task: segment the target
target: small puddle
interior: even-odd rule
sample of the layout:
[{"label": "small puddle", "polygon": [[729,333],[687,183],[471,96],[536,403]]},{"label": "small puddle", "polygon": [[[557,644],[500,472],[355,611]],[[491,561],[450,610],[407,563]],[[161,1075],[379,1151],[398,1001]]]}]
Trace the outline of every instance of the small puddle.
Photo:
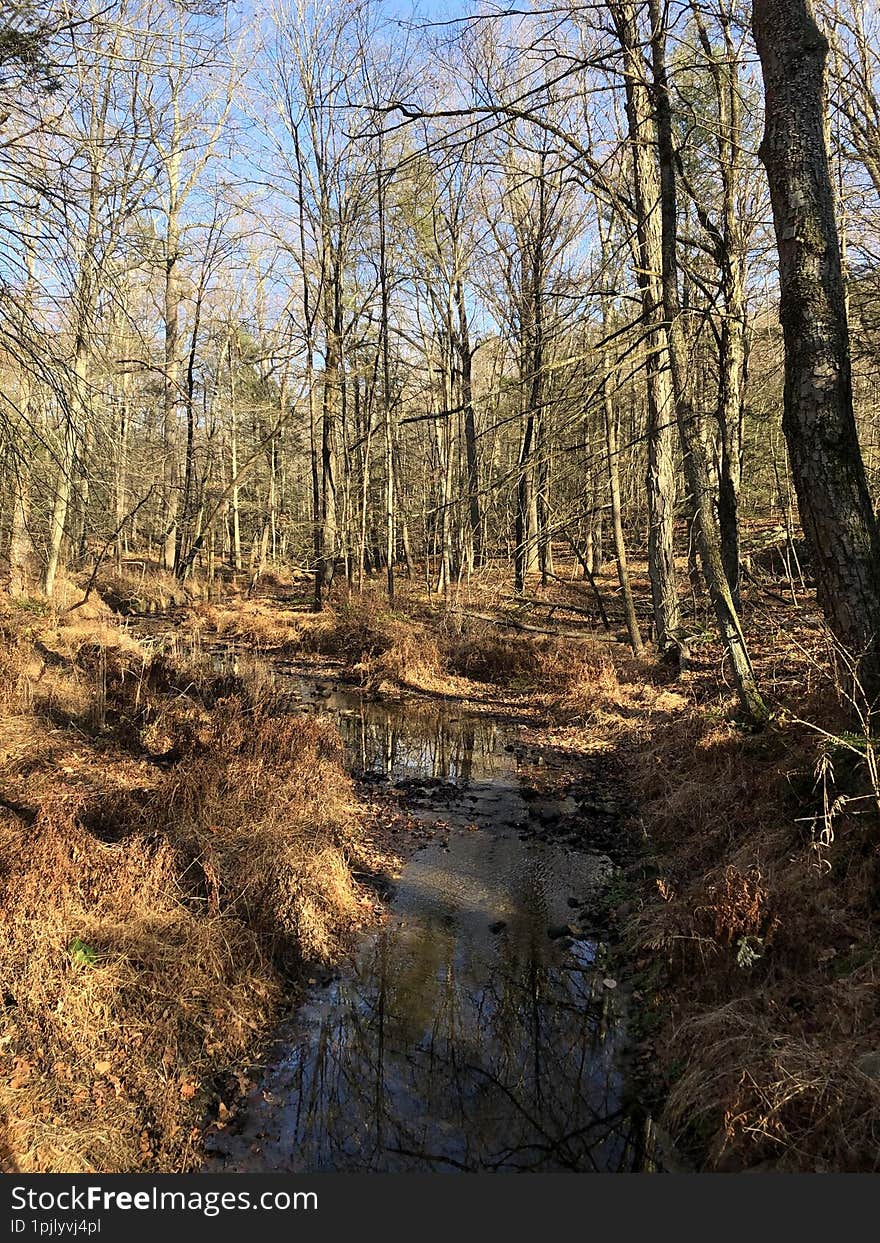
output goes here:
[{"label": "small puddle", "polygon": [[353,959],[334,977],[313,985],[279,1037],[273,1057],[234,1122],[210,1135],[207,1169],[255,1172],[536,1171],[617,1171],[645,1169],[644,1128],[624,1105],[625,1000],[601,968],[603,948],[577,926],[589,927],[590,901],[613,870],[607,857],[576,848],[575,802],[538,797],[523,771],[516,727],[436,705],[371,702],[346,689],[286,677],[280,668],[277,680],[292,691],[292,709],[333,716],[344,742],[350,768],[357,776],[405,787],[412,810],[427,825],[448,825],[410,859],[396,885],[386,927],[365,937]]}]

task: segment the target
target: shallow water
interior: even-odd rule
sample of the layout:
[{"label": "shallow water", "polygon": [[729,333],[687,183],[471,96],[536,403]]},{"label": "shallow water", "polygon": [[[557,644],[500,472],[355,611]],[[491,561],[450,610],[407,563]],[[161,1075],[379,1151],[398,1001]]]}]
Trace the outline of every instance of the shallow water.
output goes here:
[{"label": "shallow water", "polygon": [[281,676],[296,710],[333,716],[343,738],[350,767],[357,775],[402,786],[425,825],[440,826],[431,841],[408,862],[397,884],[386,927],[365,937],[355,958],[334,977],[315,982],[279,1037],[273,1057],[235,1123],[211,1136],[209,1168],[256,1171],[611,1171],[644,1168],[641,1127],[623,1105],[625,1029],[623,998],[602,968],[603,948],[577,926],[589,926],[590,902],[614,869],[607,857],[575,848],[577,805],[570,799],[541,798],[527,780],[516,728],[446,707],[368,702],[350,691]]}]

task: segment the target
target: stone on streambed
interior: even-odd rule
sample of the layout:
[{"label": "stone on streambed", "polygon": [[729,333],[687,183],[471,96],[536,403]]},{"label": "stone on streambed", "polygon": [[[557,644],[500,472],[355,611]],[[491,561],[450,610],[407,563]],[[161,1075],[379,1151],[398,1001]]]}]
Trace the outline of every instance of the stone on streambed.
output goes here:
[{"label": "stone on streambed", "polygon": [[[588,912],[607,890],[614,878],[620,874],[620,870],[608,856],[603,854],[590,855],[590,870],[584,881],[582,891],[576,896],[568,896],[567,905],[573,909],[580,909],[581,916],[589,917]],[[573,935],[570,933],[559,933],[558,935]]]},{"label": "stone on streambed", "polygon": [[547,828],[553,828],[561,825],[563,818],[560,812],[544,808],[534,808],[530,810],[530,817],[534,819]]},{"label": "stone on streambed", "polygon": [[620,814],[621,810],[621,806],[619,802],[610,799],[606,800],[588,797],[583,799],[577,799],[582,813],[588,814],[614,817]]}]

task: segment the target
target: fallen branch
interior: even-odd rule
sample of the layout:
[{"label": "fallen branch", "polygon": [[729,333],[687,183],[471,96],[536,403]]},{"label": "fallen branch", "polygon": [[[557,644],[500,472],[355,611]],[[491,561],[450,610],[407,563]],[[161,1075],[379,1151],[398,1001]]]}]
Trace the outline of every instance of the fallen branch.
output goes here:
[{"label": "fallen branch", "polygon": [[498,617],[457,609],[449,610],[460,616],[498,626],[512,628],[520,631],[539,634],[562,639],[584,639],[583,631],[567,631],[555,630],[534,626],[506,617]]},{"label": "fallen branch", "polygon": [[[571,612],[592,619],[594,615],[594,610],[581,607],[562,602],[533,598],[525,596],[512,597],[517,602],[523,602],[536,607],[547,608],[549,615],[558,610]],[[563,581],[558,579],[555,581]]]},{"label": "fallen branch", "polygon": [[601,595],[592,572],[585,558],[571,534],[566,529],[564,533],[582,568],[594,593],[602,621],[606,630],[610,630],[611,628]]}]

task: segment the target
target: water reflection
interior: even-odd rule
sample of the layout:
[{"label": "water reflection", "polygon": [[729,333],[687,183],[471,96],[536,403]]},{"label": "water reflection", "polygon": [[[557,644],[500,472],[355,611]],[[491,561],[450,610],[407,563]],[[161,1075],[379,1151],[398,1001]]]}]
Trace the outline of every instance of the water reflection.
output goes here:
[{"label": "water reflection", "polygon": [[509,1167],[524,1170],[615,1170],[624,1164],[627,1128],[619,1130],[618,1085],[609,1049],[607,1003],[599,1003],[585,977],[547,970],[533,959],[523,972],[502,972],[483,984],[464,988],[447,938],[423,936],[405,947],[380,940],[316,1034],[292,1053],[288,1086],[292,1100],[278,1144],[278,1154],[291,1170],[390,1170],[449,1167],[475,1171]]},{"label": "water reflection", "polygon": [[617,1064],[622,1035],[615,994],[604,986],[594,966],[595,944],[580,940],[563,943],[549,939],[548,928],[568,914],[567,895],[589,880],[590,860],[480,829],[451,835],[448,851],[434,845],[415,858],[404,873],[387,930],[369,939],[342,978],[314,996],[298,1014],[296,1030],[281,1063],[261,1085],[232,1158],[233,1168],[289,1171],[508,1170],[621,1170],[637,1166],[631,1123],[621,1107],[622,1078]]},{"label": "water reflection", "polygon": [[[334,715],[353,769],[421,786],[426,819],[439,815],[455,826],[444,844],[436,843],[414,856],[402,875],[386,930],[368,938],[341,977],[326,987],[315,986],[285,1040],[282,1056],[254,1090],[240,1134],[218,1137],[227,1169],[266,1171],[609,1171],[641,1168],[637,1130],[621,1104],[623,1083],[619,1065],[623,1028],[616,992],[605,985],[594,961],[598,947],[585,939],[551,939],[547,930],[572,918],[571,897],[589,892],[601,860],[518,831],[536,811],[534,791],[524,789],[507,733],[491,720],[405,704],[375,704],[326,685],[297,683],[293,692],[301,709]],[[562,801],[549,811],[563,821],[573,808]]]},{"label": "water reflection", "polygon": [[501,727],[492,719],[440,711],[433,704],[379,703],[364,700],[351,692],[336,689],[314,698],[314,711],[332,714],[345,744],[352,767],[361,772],[380,774],[395,778],[415,776],[464,784],[478,776],[484,778],[510,772],[513,763],[501,745]]},{"label": "water reflection", "polygon": [[350,765],[354,771],[397,778],[415,776],[466,784],[476,776],[486,777],[509,772],[512,765],[501,744],[502,727],[491,717],[480,717],[440,705],[436,701],[368,699],[354,689],[343,684],[305,678],[282,662],[273,663],[226,644],[205,648],[219,672],[241,674],[271,691],[288,711],[313,713],[333,718],[343,740]]}]

